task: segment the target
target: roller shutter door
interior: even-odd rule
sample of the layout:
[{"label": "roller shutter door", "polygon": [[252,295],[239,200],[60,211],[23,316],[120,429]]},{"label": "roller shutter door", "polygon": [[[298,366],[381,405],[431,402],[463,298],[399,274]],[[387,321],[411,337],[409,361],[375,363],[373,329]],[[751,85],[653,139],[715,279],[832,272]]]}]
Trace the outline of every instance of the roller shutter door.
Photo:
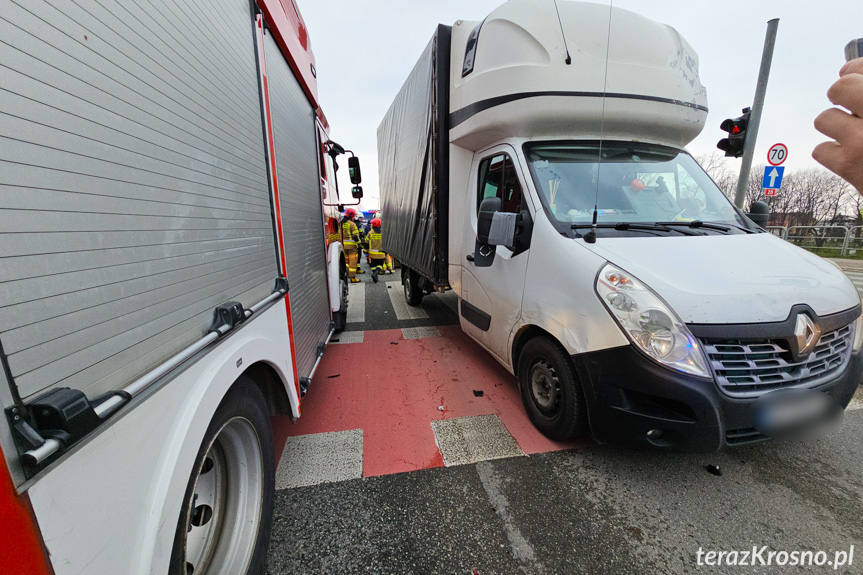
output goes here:
[{"label": "roller shutter door", "polygon": [[315,128],[315,113],[272,37],[269,33],[265,38],[265,50],[280,200],[298,375],[308,377],[316,359],[317,344],[326,340],[330,328],[330,309],[326,271],[326,253]]},{"label": "roller shutter door", "polygon": [[129,382],[203,336],[212,321],[214,306],[236,299],[248,306],[271,294],[277,269],[266,172],[251,16],[248,0],[123,0],[115,3],[92,0],[0,0],[0,338],[21,397],[26,398],[55,385],[83,389],[91,396]]}]

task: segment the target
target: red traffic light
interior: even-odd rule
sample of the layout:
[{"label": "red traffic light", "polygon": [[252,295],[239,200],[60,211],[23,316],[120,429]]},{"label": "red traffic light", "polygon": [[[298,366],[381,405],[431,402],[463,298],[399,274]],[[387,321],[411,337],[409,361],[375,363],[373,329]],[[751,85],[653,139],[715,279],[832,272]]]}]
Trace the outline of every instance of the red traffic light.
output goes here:
[{"label": "red traffic light", "polygon": [[729,134],[729,137],[721,140],[717,143],[717,148],[723,151],[727,157],[741,157],[745,146],[746,134],[750,113],[746,108],[743,115],[734,119],[726,119],[720,124],[720,128]]}]

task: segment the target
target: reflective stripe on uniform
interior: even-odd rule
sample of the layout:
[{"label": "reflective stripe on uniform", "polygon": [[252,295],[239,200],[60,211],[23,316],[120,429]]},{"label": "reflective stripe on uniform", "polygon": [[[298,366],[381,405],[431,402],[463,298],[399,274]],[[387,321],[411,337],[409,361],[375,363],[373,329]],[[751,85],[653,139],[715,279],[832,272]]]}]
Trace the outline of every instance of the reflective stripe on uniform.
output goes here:
[{"label": "reflective stripe on uniform", "polygon": [[356,245],[356,241],[359,237],[358,231],[356,225],[350,221],[346,221],[341,224],[341,236],[342,240],[345,245],[351,244]]},{"label": "reflective stripe on uniform", "polygon": [[385,257],[385,254],[382,249],[382,234],[379,232],[375,232],[373,231],[368,234],[369,248],[370,254],[381,254],[377,257]]}]

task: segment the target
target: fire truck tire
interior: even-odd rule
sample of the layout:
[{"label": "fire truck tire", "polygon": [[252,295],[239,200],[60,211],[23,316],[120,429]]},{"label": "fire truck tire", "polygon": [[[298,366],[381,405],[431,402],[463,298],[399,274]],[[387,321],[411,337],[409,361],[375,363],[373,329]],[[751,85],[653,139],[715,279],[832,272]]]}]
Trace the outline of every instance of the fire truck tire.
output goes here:
[{"label": "fire truck tire", "polygon": [[344,330],[347,322],[348,306],[348,298],[349,292],[347,275],[345,270],[343,277],[340,277],[339,282],[339,291],[341,299],[339,311],[333,313],[333,327],[336,332],[340,332]]},{"label": "fire truck tire", "polygon": [[196,457],[181,509],[172,552],[169,575],[257,575],[263,572],[272,522],[275,481],[275,462],[273,434],[266,400],[258,386],[249,377],[241,376],[230,389],[215,412]]}]

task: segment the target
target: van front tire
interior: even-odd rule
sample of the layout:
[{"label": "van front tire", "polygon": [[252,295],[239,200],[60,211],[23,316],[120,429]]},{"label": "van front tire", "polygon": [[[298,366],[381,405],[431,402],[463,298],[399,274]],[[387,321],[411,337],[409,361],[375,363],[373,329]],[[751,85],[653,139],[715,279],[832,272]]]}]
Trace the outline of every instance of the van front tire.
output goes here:
[{"label": "van front tire", "polygon": [[554,440],[568,440],[584,434],[587,429],[587,417],[583,391],[571,361],[561,346],[549,337],[537,337],[526,343],[519,356],[518,369],[518,378],[522,400],[529,417],[535,426],[547,437]]},{"label": "van front tire", "polygon": [[273,434],[266,400],[258,386],[249,377],[241,376],[227,393],[213,416],[195,460],[185,494],[175,535],[169,571],[169,575],[258,575],[263,572],[271,529],[274,500],[275,464]]}]

